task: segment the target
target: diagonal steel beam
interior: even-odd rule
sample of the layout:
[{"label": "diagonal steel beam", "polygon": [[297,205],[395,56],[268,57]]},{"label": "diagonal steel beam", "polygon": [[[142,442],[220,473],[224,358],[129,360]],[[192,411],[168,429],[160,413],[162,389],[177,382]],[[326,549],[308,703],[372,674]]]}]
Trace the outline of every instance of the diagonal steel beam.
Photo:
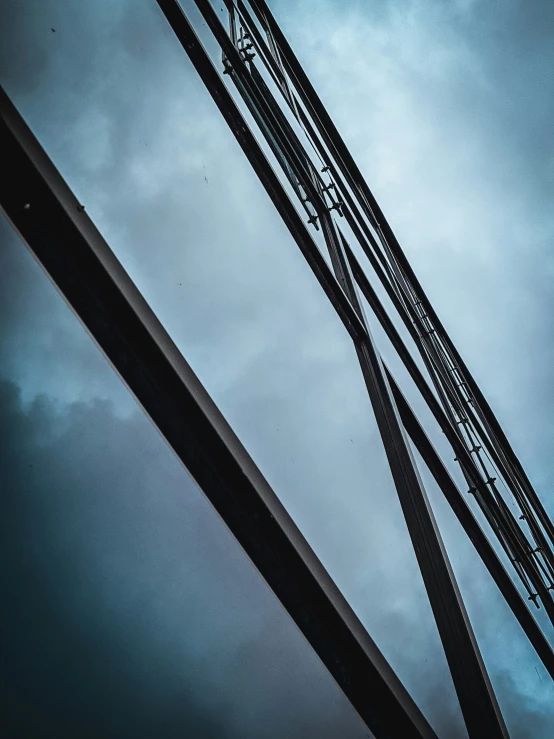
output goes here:
[{"label": "diagonal steel beam", "polygon": [[0,87],[0,160],[4,164],[0,181],[0,208],[61,292],[244,549],[368,727],[377,739],[394,736],[409,739],[436,739],[436,735],[293,522],[274,493],[114,255]]}]

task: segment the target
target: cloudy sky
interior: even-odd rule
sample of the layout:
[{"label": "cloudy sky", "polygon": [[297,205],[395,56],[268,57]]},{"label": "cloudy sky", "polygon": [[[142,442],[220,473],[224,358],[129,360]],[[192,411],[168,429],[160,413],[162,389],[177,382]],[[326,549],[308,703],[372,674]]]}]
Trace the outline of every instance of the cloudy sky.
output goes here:
[{"label": "cloudy sky", "polygon": [[[0,14],[0,81],[231,424],[369,631],[441,737],[465,737],[457,702],[350,341],[153,0],[84,3],[59,0],[4,0]],[[0,476],[8,481],[2,501],[2,632],[3,670],[12,736],[243,737],[367,736],[367,731],[225,528],[4,219],[0,224]],[[554,211],[551,206],[554,181],[554,9],[546,2],[311,2],[277,1],[273,10],[372,187],[442,319],[496,412],[548,509],[554,515],[552,348]],[[554,730],[553,685],[428,477],[424,477],[495,689],[513,738],[548,739]],[[203,40],[210,39],[191,8]]]}]

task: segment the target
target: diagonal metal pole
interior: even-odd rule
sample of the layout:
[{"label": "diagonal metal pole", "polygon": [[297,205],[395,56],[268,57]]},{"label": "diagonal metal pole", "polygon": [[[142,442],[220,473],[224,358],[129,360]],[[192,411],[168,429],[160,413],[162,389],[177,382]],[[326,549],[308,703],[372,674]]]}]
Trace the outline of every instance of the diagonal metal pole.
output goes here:
[{"label": "diagonal metal pole", "polygon": [[[463,461],[465,468],[474,470],[475,485],[481,489],[484,494],[491,494],[479,481],[479,475],[472,459],[456,434],[442,407],[431,390],[418,366],[413,359],[397,330],[349,246],[345,241],[347,258],[356,282],[410,375],[414,383],[459,459]],[[460,506],[454,505],[445,488],[440,486],[469,537],[472,541],[522,627],[550,674],[554,679],[554,656],[552,650],[526,605],[521,610],[522,600],[517,589],[502,566],[496,554],[462,499]],[[397,394],[399,389],[387,370],[387,376],[400,410],[400,404]],[[554,613],[550,599],[544,598],[545,609],[552,619]],[[406,419],[401,411],[403,424],[406,428]],[[417,427],[411,422],[412,430]],[[470,517],[464,514],[465,509]]]},{"label": "diagonal metal pole", "polygon": [[[428,595],[467,729],[471,739],[479,737],[508,737],[507,731],[452,569],[418,470],[405,435],[404,429],[381,358],[366,323],[367,337],[355,342],[360,363],[408,529]],[[354,282],[345,252],[341,252],[337,259],[338,281],[363,317]]]},{"label": "diagonal metal pole", "polygon": [[548,641],[532,615],[523,599],[463,497],[461,492],[452,478],[390,372],[386,369],[388,379],[404,426],[412,441],[445,497],[495,582],[550,676],[554,679],[554,653]]}]

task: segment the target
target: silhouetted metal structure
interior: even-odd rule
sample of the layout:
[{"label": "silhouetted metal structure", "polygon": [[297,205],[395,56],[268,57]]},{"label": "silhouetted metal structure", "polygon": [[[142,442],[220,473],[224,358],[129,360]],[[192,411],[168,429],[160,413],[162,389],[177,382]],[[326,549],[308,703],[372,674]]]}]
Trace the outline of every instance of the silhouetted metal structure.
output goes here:
[{"label": "silhouetted metal structure", "polygon": [[[469,488],[532,603],[543,606],[553,624],[554,528],[491,409],[435,313],[373,195],[264,0],[225,0],[225,26],[208,0],[193,0],[223,53],[220,75],[176,0],[156,0],[354,342],[362,372],[470,737],[507,737],[507,732],[411,450],[409,436],[553,679],[554,653],[513,581],[380,356],[365,316],[368,307],[381,325],[452,448]],[[18,175],[15,181],[4,174],[0,184],[0,205],[202,488],[376,737],[431,737],[435,735],[270,488],[77,201],[8,100],[2,92],[0,139],[2,161]],[[244,102],[265,144],[259,145],[234,97]],[[423,372],[395,325],[400,321],[422,361]],[[513,515],[506,501],[511,495],[519,507],[519,518]],[[379,298],[375,280],[380,283],[387,305]],[[277,164],[278,174],[269,163],[269,153]]]}]

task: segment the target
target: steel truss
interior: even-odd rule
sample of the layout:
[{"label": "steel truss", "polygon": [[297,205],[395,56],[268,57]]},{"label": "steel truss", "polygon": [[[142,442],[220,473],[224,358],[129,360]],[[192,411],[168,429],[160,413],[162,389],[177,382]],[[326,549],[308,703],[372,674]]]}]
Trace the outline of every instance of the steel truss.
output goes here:
[{"label": "steel truss", "polygon": [[[373,311],[452,448],[469,488],[534,605],[542,604],[553,623],[554,528],[493,413],[445,331],[360,172],[264,0],[225,0],[228,26],[224,27],[208,0],[193,0],[222,51],[222,77],[217,71],[176,0],[156,0],[351,337],[353,341],[470,738],[508,736],[410,447],[411,439],[550,675],[554,678],[554,654],[527,605],[377,351],[364,311],[364,300]],[[434,737],[434,733],[330,578],[139,293],[3,92],[0,96],[0,147],[7,170],[19,173],[16,182],[5,176],[0,179],[0,206],[206,494],[376,737]],[[367,260],[418,350],[428,377],[420,370],[347,238]],[[306,217],[305,223],[236,104],[233,93],[242,99]],[[518,520],[506,504],[505,494],[511,494],[521,510]],[[311,234],[318,230],[329,253],[329,264]]]}]

